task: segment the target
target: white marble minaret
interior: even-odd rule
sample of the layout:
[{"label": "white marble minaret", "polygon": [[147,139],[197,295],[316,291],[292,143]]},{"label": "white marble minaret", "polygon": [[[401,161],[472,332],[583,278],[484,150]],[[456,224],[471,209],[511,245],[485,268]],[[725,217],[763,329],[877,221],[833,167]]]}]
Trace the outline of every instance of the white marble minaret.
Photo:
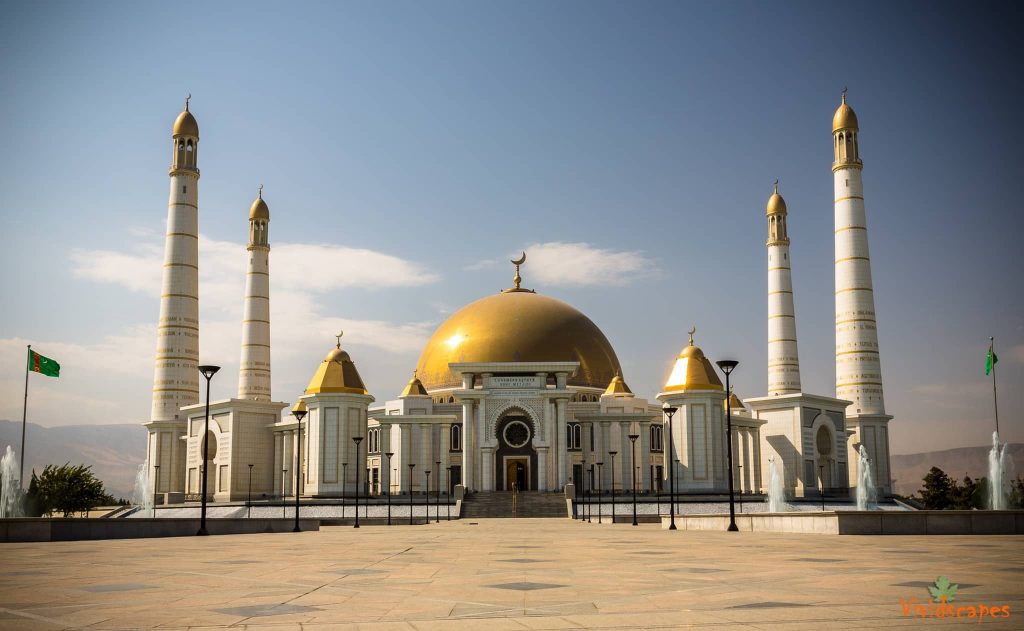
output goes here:
[{"label": "white marble minaret", "polygon": [[187,425],[180,408],[200,402],[199,375],[197,368],[199,349],[198,268],[198,183],[200,175],[197,160],[199,128],[186,99],[185,110],[179,114],[173,125],[172,164],[169,170],[170,187],[161,298],[156,351],[151,416],[146,426],[149,431],[147,450],[150,478],[155,493],[182,492],[184,480],[184,445],[181,439]]},{"label": "white marble minaret", "polygon": [[259,401],[271,401],[271,366],[269,288],[269,242],[268,233],[270,217],[269,208],[263,199],[261,185],[259,196],[252,204],[249,214],[248,264],[245,290],[240,369],[239,374],[238,398]]},{"label": "white marble minaret", "polygon": [[779,193],[776,180],[775,189],[767,204],[768,236],[766,244],[768,252],[768,396],[775,396],[799,393],[801,389],[791,268],[787,222],[787,208],[784,200]]},{"label": "white marble minaret", "polygon": [[849,460],[851,484],[855,483],[857,460],[855,453],[860,444],[865,445],[873,465],[876,484],[886,493],[890,492],[888,422],[892,417],[885,414],[883,390],[868,242],[862,175],[863,166],[859,153],[859,128],[856,115],[847,103],[844,90],[842,102],[833,117],[835,216],[836,398],[852,401],[847,411],[848,429],[854,430]]}]

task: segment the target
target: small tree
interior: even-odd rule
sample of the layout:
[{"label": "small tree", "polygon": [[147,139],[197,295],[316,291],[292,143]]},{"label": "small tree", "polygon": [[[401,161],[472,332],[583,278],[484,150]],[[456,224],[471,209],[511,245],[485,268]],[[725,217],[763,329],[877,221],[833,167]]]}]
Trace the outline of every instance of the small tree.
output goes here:
[{"label": "small tree", "polygon": [[47,465],[37,481],[34,475],[31,483],[36,486],[36,496],[38,503],[38,509],[41,513],[60,512],[65,518],[76,512],[86,512],[96,505],[101,505],[108,496],[105,492],[102,482],[95,477],[91,470],[91,466],[79,465],[72,466],[68,463],[62,466]]},{"label": "small tree", "polygon": [[1010,492],[1009,496],[1008,507],[1012,509],[1024,509],[1024,478],[1018,476],[1017,478],[1010,481]]},{"label": "small tree", "polygon": [[952,507],[955,482],[940,469],[933,466],[923,479],[924,485],[917,494],[927,510],[944,510]]}]

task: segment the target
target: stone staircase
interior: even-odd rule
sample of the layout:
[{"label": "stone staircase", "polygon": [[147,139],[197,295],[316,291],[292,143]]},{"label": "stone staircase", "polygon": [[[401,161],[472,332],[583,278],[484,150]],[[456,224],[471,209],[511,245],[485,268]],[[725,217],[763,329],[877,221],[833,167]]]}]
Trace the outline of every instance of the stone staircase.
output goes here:
[{"label": "stone staircase", "polygon": [[462,519],[527,517],[554,518],[567,518],[567,512],[564,494],[532,491],[518,493],[515,514],[513,514],[513,493],[509,491],[495,491],[491,492],[477,492],[467,496],[462,505]]}]

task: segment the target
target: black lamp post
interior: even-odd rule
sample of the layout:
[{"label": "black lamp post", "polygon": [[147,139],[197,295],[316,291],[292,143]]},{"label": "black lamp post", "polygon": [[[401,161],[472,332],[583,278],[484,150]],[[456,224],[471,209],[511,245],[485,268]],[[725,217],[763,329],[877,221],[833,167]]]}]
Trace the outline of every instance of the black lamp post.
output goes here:
[{"label": "black lamp post", "polygon": [[[391,486],[392,482],[389,476],[389,486],[387,490],[387,525],[391,526]],[[393,452],[387,452],[383,455],[385,455],[387,459],[387,469],[390,473],[390,461],[392,456],[394,455]]]},{"label": "black lamp post", "polygon": [[282,519],[286,518],[286,511],[287,503],[285,500],[286,495],[285,491],[287,480],[287,468],[283,466],[282,471]]},{"label": "black lamp post", "polygon": [[359,479],[360,464],[359,466],[360,448],[360,444],[364,437],[360,436],[356,436],[351,439],[355,443],[356,451],[356,458],[355,469],[356,477],[355,486],[356,490],[355,501],[355,519],[354,528],[360,528],[359,521],[358,509],[359,503],[359,488],[360,484]]},{"label": "black lamp post", "polygon": [[254,464],[248,464],[248,469],[249,473],[248,480],[247,507],[247,518],[251,518],[251,493],[252,475]]},{"label": "black lamp post", "polygon": [[207,387],[205,421],[202,455],[203,459],[203,475],[201,485],[201,524],[196,536],[203,536],[208,535],[206,528],[207,498],[207,465],[209,426],[210,404],[210,383],[212,378],[219,370],[220,366],[202,365],[197,368],[206,379],[207,383]]},{"label": "black lamp post", "polygon": [[[739,510],[742,515],[743,509],[742,499],[743,491],[741,490],[739,494]],[[737,477],[742,483],[742,465],[737,465]]]},{"label": "black lamp post", "polygon": [[426,470],[425,472],[426,503],[425,501],[426,520],[426,524],[429,524],[429,480],[431,472],[430,470]]},{"label": "black lamp post", "polygon": [[599,524],[603,523],[602,520],[602,506],[603,500],[602,496],[603,492],[602,469],[603,462],[597,462],[598,482],[598,497],[599,519]]},{"label": "black lamp post", "polygon": [[668,438],[669,446],[669,469],[670,491],[670,523],[669,530],[677,530],[674,518],[675,507],[674,502],[674,472],[673,435],[672,425],[673,417],[678,408],[671,406],[666,406],[663,409],[669,420],[669,434]]},{"label": "black lamp post", "polygon": [[409,470],[409,494],[410,514],[409,521],[410,525],[413,525],[413,489],[412,485],[413,481],[413,470],[415,466],[415,463],[408,464]]},{"label": "black lamp post", "polygon": [[[446,500],[446,510],[447,516],[446,520],[450,522],[450,517],[452,498],[451,499],[450,489],[446,489],[448,493]],[[448,466],[446,469],[448,474],[447,478],[449,488],[451,485],[452,467]]]},{"label": "black lamp post", "polygon": [[615,451],[609,451],[608,453],[611,459],[611,510],[611,520],[614,525],[615,522],[615,474],[614,461],[615,455],[619,452]]},{"label": "black lamp post", "polygon": [[[636,471],[635,467],[631,466],[631,475],[633,507],[633,520],[632,525],[637,527],[638,523],[637,521],[636,484]],[[635,462],[635,453],[636,441],[640,436],[637,434],[631,434],[627,436],[631,442],[632,454],[632,462]]]},{"label": "black lamp post", "polygon": [[583,452],[581,456],[581,479],[579,480],[581,501],[579,514],[581,522],[585,520],[586,516],[586,465],[585,452]]},{"label": "black lamp post", "polygon": [[819,465],[819,469],[820,475],[819,475],[821,491],[822,509],[823,513],[825,510],[825,505],[824,482],[823,474],[824,470],[824,465]]},{"label": "black lamp post", "polygon": [[734,360],[721,360],[716,362],[719,367],[726,376],[726,385],[725,389],[726,395],[727,437],[729,485],[730,524],[727,530],[731,532],[739,531],[735,519],[733,467],[732,432],[731,431],[731,415],[730,378],[731,372],[738,366],[738,361]]},{"label": "black lamp post", "polygon": [[291,414],[296,418],[297,424],[296,432],[297,454],[295,469],[296,473],[295,492],[295,522],[293,532],[301,532],[299,524],[300,500],[302,465],[301,448],[302,444],[301,427],[302,420],[307,414],[307,410],[305,402],[301,400],[292,408]]},{"label": "black lamp post", "polygon": [[441,462],[436,460],[436,466],[437,476],[436,480],[437,494],[435,504],[435,523],[439,523],[439,508],[440,492],[441,472],[442,470],[440,466]]},{"label": "black lamp post", "polygon": [[346,512],[346,498],[347,476],[347,469],[348,463],[343,461],[342,466],[343,466],[342,491],[341,499],[342,505],[342,520],[344,519]]}]

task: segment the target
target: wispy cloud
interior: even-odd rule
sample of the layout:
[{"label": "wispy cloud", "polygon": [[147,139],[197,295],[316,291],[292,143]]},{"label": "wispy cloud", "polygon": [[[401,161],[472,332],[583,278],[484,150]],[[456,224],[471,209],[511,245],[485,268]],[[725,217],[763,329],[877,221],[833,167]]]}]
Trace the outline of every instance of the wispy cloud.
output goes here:
[{"label": "wispy cloud", "polygon": [[[320,293],[347,288],[389,289],[435,282],[440,277],[412,261],[373,250],[332,245],[274,244],[271,255],[271,311],[275,396],[291,400],[280,393],[300,391],[339,330],[346,332],[343,343],[359,361],[359,350],[411,357],[421,350],[436,323],[341,318],[322,312]],[[62,363],[61,379],[32,379],[31,418],[48,423],[140,422],[147,413],[157,335],[155,321],[133,325],[117,333],[89,343],[72,343],[57,339],[32,341],[34,348]],[[200,237],[201,361],[212,361],[223,367],[213,396],[234,396],[240,350],[246,259],[244,244]],[[75,249],[69,253],[73,274],[79,279],[116,285],[157,299],[161,292],[163,265],[162,234],[134,231],[138,244],[129,251]],[[20,417],[21,390],[24,385],[24,356],[27,339],[9,338],[0,340],[0,418]]]},{"label": "wispy cloud", "polygon": [[533,244],[526,247],[530,277],[549,285],[564,286],[622,285],[639,278],[650,276],[659,272],[655,262],[642,252],[599,248],[587,243],[546,242]]}]

